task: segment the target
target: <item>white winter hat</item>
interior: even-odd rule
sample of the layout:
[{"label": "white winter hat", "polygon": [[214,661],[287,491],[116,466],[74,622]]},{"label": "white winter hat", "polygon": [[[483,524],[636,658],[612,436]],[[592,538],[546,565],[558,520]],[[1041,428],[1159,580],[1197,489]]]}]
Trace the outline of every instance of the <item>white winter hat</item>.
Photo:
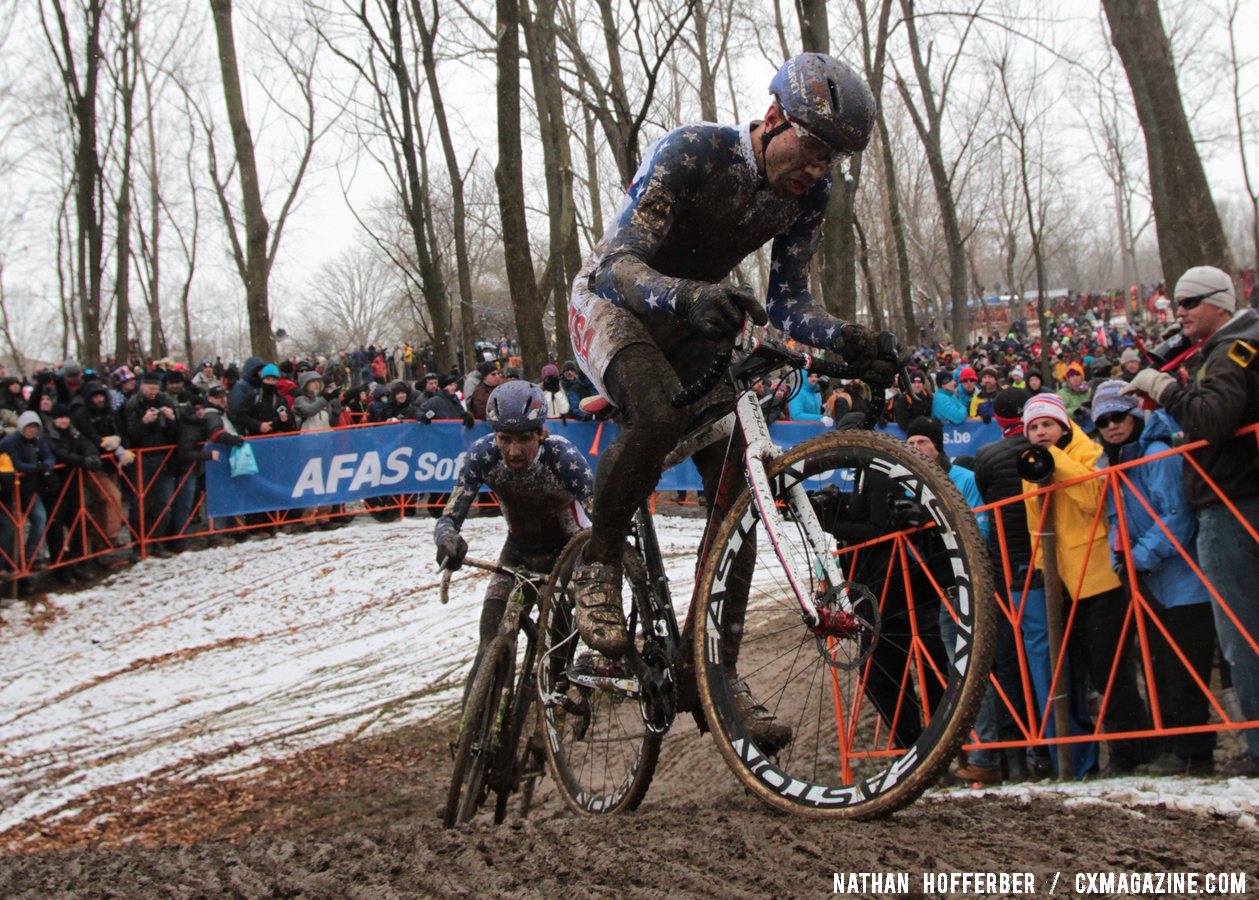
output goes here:
[{"label": "white winter hat", "polygon": [[19,432],[24,430],[27,426],[33,424],[39,426],[42,431],[43,425],[42,419],[39,414],[32,410],[28,410],[20,415],[18,419],[18,428]]},{"label": "white winter hat", "polygon": [[1178,301],[1185,298],[1201,296],[1203,302],[1220,308],[1232,313],[1236,308],[1236,296],[1233,282],[1229,275],[1216,267],[1208,266],[1199,266],[1188,269],[1175,284],[1174,299]]}]

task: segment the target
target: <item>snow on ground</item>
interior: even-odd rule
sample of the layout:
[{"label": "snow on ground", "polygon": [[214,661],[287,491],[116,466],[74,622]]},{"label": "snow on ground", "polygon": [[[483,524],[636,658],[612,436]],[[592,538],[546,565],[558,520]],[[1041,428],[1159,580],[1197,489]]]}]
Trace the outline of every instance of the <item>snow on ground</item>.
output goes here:
[{"label": "snow on ground", "polygon": [[[475,649],[481,600],[488,574],[466,567],[452,581],[449,606],[441,606],[429,518],[387,524],[364,520],[334,532],[288,535],[142,562],[78,593],[48,594],[48,606],[21,603],[4,610],[0,634],[0,829],[59,807],[94,789],[164,770],[183,776],[239,771],[271,757],[356,734],[390,729],[432,717],[455,701]],[[672,519],[659,538],[682,609],[693,581],[693,557],[704,523],[698,519]],[[464,524],[473,557],[495,558],[502,541],[502,518],[477,518]]]},{"label": "snow on ground", "polygon": [[[386,524],[365,520],[335,532],[289,535],[140,563],[80,592],[48,595],[47,605],[18,603],[0,618],[0,830],[69,805],[91,790],[162,771],[177,777],[246,770],[264,759],[356,734],[386,730],[432,717],[455,701],[475,646],[481,598],[488,575],[465,567],[452,582],[449,605],[441,606],[431,540],[431,519]],[[1131,809],[1160,806],[1234,818],[1242,827],[1255,828],[1259,809],[1259,783],[1243,780],[1126,778],[1089,783],[932,792],[935,803],[990,794],[1026,802],[1033,796],[1050,796],[1068,804],[1109,804]],[[658,530],[681,620],[693,580],[693,554],[702,533],[703,519],[667,518]],[[486,518],[465,523],[472,556],[494,558],[501,543],[502,519]]]}]

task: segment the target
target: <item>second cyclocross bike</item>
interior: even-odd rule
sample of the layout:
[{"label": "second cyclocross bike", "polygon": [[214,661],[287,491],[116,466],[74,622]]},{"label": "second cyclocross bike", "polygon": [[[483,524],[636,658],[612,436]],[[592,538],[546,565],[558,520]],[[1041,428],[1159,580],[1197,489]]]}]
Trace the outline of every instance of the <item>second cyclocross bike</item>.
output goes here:
[{"label": "second cyclocross bike", "polygon": [[[497,825],[504,821],[512,793],[520,792],[519,817],[524,818],[529,812],[537,779],[544,773],[543,758],[534,727],[536,624],[532,616],[535,595],[547,576],[466,557],[462,564],[512,578],[514,582],[495,638],[488,644],[466,690],[458,735],[454,747],[454,768],[443,819],[446,828],[469,822],[493,791],[495,798],[494,820]],[[441,585],[441,602],[446,604],[451,572],[444,569]],[[519,642],[520,634],[525,638],[523,648]]]},{"label": "second cyclocross bike", "polygon": [[[892,812],[915,799],[942,774],[968,734],[988,680],[995,617],[989,559],[974,516],[942,468],[902,442],[867,431],[832,431],[780,451],[771,439],[758,396],[750,387],[757,379],[787,370],[851,377],[844,369],[774,343],[750,341],[732,360],[722,360],[674,402],[685,406],[724,377],[734,390],[733,408],[682,439],[666,467],[719,440],[728,442],[722,481],[741,479],[723,517],[709,519],[683,628],[679,629],[649,508],[639,509],[625,550],[622,598],[633,645],[621,660],[608,660],[585,645],[576,629],[570,579],[589,533],[575,535],[551,573],[539,611],[537,670],[541,724],[549,766],[565,803],[582,814],[604,814],[635,808],[650,784],[662,740],[679,708],[689,708],[712,732],[721,753],[740,781],[759,798],[784,811],[820,817],[865,818]],[[917,512],[911,526],[880,527],[888,509],[908,504]],[[768,716],[775,722],[773,742],[754,727]],[[876,395],[871,404],[876,416],[884,407]]]}]

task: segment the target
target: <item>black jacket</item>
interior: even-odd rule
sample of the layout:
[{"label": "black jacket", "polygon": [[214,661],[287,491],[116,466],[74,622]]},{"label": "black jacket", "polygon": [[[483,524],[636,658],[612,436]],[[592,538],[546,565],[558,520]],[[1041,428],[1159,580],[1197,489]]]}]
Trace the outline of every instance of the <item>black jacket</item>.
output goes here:
[{"label": "black jacket", "polygon": [[71,424],[99,449],[102,438],[114,435],[122,436],[122,427],[118,414],[110,407],[107,393],[105,406],[98,409],[89,400],[71,409]]},{"label": "black jacket", "polygon": [[[1158,400],[1184,430],[1188,440],[1206,439],[1208,445],[1190,454],[1229,499],[1259,496],[1259,451],[1254,433],[1234,437],[1237,428],[1259,421],[1259,370],[1254,363],[1246,369],[1228,356],[1234,340],[1244,338],[1251,346],[1259,347],[1259,311],[1248,309],[1239,314],[1205,342],[1201,355],[1203,361],[1191,386],[1183,387],[1177,384],[1165,390]],[[1196,509],[1221,501],[1192,465],[1185,465],[1184,472],[1186,498]]]},{"label": "black jacket", "polygon": [[[1025,491],[1017,469],[1018,454],[1031,445],[1026,437],[1021,434],[981,446],[976,453],[974,471],[977,486],[985,505],[1020,495]],[[1026,505],[1022,502],[1011,502],[999,508],[1008,553],[1014,576],[1019,567],[1031,563],[1031,543],[1027,525]],[[992,548],[998,547],[998,529],[994,520],[990,541]],[[994,561],[1000,558],[994,553]]]},{"label": "black jacket", "polygon": [[[932,398],[930,393],[925,393],[921,396],[914,395],[912,391],[899,393],[893,401],[893,416],[896,423],[902,430],[907,431],[909,425],[915,418],[931,416],[932,408]],[[836,421],[840,418],[836,416]]]},{"label": "black jacket", "polygon": [[[146,400],[141,392],[137,391],[126,403],[122,410],[125,433],[124,438],[127,448],[136,449],[171,446],[178,442],[178,413],[168,395],[159,392],[152,401]],[[143,417],[150,408],[159,410],[157,418],[149,423],[144,422]],[[161,412],[164,407],[170,409],[173,415],[170,419]]]},{"label": "black jacket", "polygon": [[[295,418],[283,397],[275,387],[265,385],[247,395],[240,404],[230,415],[238,431],[243,435],[250,436],[263,434],[261,427],[263,423],[270,422],[272,426],[271,430],[265,433],[275,434],[296,430]],[[286,421],[281,422],[280,415],[281,406],[285,410]]]},{"label": "black jacket", "polygon": [[86,467],[98,468],[100,463],[99,449],[89,438],[80,432],[72,425],[63,431],[55,427],[50,428],[47,433],[48,442],[58,462],[79,468]]}]

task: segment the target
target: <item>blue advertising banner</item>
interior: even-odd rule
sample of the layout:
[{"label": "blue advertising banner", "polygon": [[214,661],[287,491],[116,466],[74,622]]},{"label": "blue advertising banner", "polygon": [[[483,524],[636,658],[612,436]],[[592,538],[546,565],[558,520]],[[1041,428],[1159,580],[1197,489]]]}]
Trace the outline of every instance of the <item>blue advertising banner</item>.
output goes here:
[{"label": "blue advertising banner", "polygon": [[[439,422],[427,426],[409,422],[283,436],[249,441],[259,469],[256,474],[232,477],[227,453],[205,464],[207,514],[217,517],[345,503],[377,496],[419,493],[444,493],[452,488],[465,452],[472,442],[490,431],[482,422],[469,429],[456,422]],[[600,453],[619,433],[614,423],[558,422],[550,424],[552,431],[572,441],[597,470]],[[945,425],[946,452],[953,456],[973,454],[980,445],[1001,438],[998,426],[969,421],[959,426]],[[771,425],[770,433],[779,447],[787,448],[824,430],[820,423],[784,422]],[[689,460],[664,473],[658,485],[658,490],[700,490],[703,486],[694,466]],[[893,425],[886,432],[901,439],[904,434]]]}]

